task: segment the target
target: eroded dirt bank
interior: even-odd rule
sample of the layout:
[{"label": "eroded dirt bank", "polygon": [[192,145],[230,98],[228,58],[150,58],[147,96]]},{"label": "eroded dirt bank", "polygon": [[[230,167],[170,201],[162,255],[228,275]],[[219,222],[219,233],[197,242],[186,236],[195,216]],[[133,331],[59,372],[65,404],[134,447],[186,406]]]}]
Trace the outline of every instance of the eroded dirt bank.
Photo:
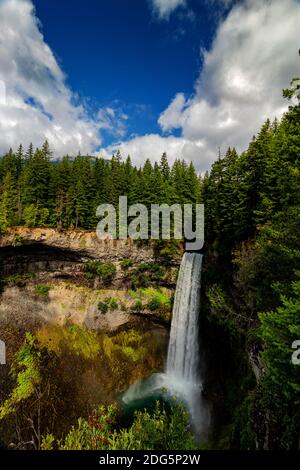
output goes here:
[{"label": "eroded dirt bank", "polygon": [[[93,232],[57,232],[51,229],[32,229],[16,228],[0,238],[0,324],[1,338],[7,345],[7,364],[1,367],[0,374],[1,385],[0,400],[4,404],[16,385],[16,379],[11,373],[12,366],[19,368],[17,352],[24,343],[28,331],[35,339],[35,347],[48,357],[52,357],[57,366],[45,368],[49,389],[49,403],[55,407],[56,416],[51,425],[58,435],[80,416],[87,416],[96,405],[113,402],[131,383],[163,369],[168,341],[168,327],[178,267],[177,261],[168,265],[161,265],[151,245],[137,245],[131,240],[99,241]],[[15,423],[8,421],[4,429],[5,440],[16,441]],[[94,269],[99,267],[99,263],[106,268],[111,268],[114,276],[106,279],[100,277]],[[61,405],[56,407],[57,399]]]}]

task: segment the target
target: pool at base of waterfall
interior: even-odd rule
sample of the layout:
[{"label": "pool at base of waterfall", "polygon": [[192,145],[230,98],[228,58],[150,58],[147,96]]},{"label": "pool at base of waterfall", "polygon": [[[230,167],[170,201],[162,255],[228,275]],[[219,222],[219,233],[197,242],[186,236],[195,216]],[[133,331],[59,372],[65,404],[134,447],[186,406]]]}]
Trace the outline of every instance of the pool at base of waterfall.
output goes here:
[{"label": "pool at base of waterfall", "polygon": [[174,302],[166,369],[164,373],[157,373],[132,385],[122,396],[122,405],[125,416],[133,413],[137,409],[142,409],[155,406],[155,401],[160,400],[171,406],[172,396],[182,402],[190,414],[190,419],[192,427],[199,440],[208,434],[209,422],[209,409],[202,396],[202,383],[199,371],[199,320],[202,254],[186,252],[182,259],[177,282]]},{"label": "pool at base of waterfall", "polygon": [[170,410],[174,398],[183,403],[190,415],[191,425],[194,432],[197,438],[202,439],[206,437],[208,426],[208,421],[209,417],[206,405],[204,403],[201,394],[201,383],[189,383],[180,381],[176,377],[163,373],[157,373],[152,375],[147,379],[139,381],[131,386],[121,397],[121,405],[124,423],[130,422],[135,411],[145,409],[152,411],[155,407],[156,402],[159,401],[164,404],[166,411]]}]

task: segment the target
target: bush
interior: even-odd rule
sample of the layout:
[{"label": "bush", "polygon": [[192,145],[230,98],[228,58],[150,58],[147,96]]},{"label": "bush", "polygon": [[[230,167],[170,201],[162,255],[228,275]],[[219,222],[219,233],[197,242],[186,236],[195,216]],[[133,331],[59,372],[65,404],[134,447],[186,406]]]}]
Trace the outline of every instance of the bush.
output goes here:
[{"label": "bush", "polygon": [[113,311],[118,309],[119,306],[118,303],[117,299],[113,297],[108,297],[104,299],[104,302],[100,301],[98,303],[98,308],[102,314],[104,314],[108,312],[108,310],[109,310]]},{"label": "bush", "polygon": [[41,297],[45,297],[44,298],[48,297],[49,292],[51,288],[51,286],[42,284],[35,286],[35,294]]},{"label": "bush", "polygon": [[30,280],[35,278],[35,275],[32,273],[27,273],[25,274],[16,274],[4,277],[4,278],[2,281],[3,283],[8,285],[11,286],[23,287],[26,283],[26,281]]},{"label": "bush", "polygon": [[141,300],[137,300],[132,306],[132,311],[139,312],[143,311],[144,307],[142,302]]},{"label": "bush", "polygon": [[130,258],[126,258],[122,260],[121,265],[121,266],[123,270],[127,270],[131,267],[133,266],[133,260]]},{"label": "bush", "polygon": [[107,303],[100,301],[98,303],[98,309],[103,315],[107,313],[109,309],[109,305]]},{"label": "bush", "polygon": [[109,306],[110,310],[115,311],[113,310],[117,310],[119,306],[118,303],[117,299],[113,297],[112,297],[109,302]]},{"label": "bush", "polygon": [[114,264],[109,262],[95,261],[90,261],[85,264],[85,268],[86,276],[89,279],[93,279],[97,277],[100,277],[103,282],[107,283],[111,282],[114,277],[116,273],[116,268]]},{"label": "bush", "polygon": [[[164,406],[157,402],[154,411],[135,411],[133,423],[127,428],[118,428],[118,409],[114,406],[105,407],[103,406],[99,407],[88,420],[80,418],[76,427],[74,425],[65,438],[66,439],[57,442],[59,450],[175,450],[190,450],[197,449],[197,445],[194,437],[190,430],[189,421],[189,416],[182,405],[174,401],[169,412],[167,412]],[[47,450],[55,448],[55,439],[52,435],[48,435],[43,438],[42,448]]]},{"label": "bush", "polygon": [[156,241],[155,246],[155,250],[156,254],[162,261],[163,262],[167,264],[172,262],[175,258],[182,254],[183,251],[182,242],[174,239],[166,241],[162,240]]},{"label": "bush", "polygon": [[24,237],[21,235],[16,234],[14,237],[13,245],[16,246],[22,246],[22,245],[24,242]]},{"label": "bush", "polygon": [[148,302],[147,307],[150,309],[148,310],[154,311],[160,309],[160,308],[162,305],[161,301],[156,297],[154,297]]},{"label": "bush", "polygon": [[146,287],[152,284],[157,283],[163,280],[166,271],[164,267],[158,264],[154,263],[142,263],[130,272],[129,277],[131,282],[132,288],[136,289],[142,287]]}]

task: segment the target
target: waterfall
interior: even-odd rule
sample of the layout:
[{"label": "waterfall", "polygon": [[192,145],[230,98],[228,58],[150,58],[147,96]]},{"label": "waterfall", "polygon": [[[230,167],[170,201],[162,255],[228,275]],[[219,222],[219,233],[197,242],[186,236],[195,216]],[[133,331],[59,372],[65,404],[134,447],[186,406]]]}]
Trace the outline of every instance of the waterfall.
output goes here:
[{"label": "waterfall", "polygon": [[201,277],[202,255],[195,253],[186,252],[182,258],[176,288],[173,310],[169,343],[165,372],[154,374],[149,378],[132,385],[123,396],[123,402],[128,404],[140,399],[153,396],[160,390],[167,389],[170,396],[175,396],[185,403],[190,413],[195,431],[199,437],[204,436],[208,428],[209,420],[209,412],[201,397],[202,386],[199,359],[199,320]]},{"label": "waterfall", "polygon": [[200,290],[202,255],[188,252],[184,254],[181,264],[176,288],[168,352],[166,371],[166,375],[177,380],[181,380],[188,384],[197,384],[199,378],[198,374],[199,362],[198,320],[200,304]]}]

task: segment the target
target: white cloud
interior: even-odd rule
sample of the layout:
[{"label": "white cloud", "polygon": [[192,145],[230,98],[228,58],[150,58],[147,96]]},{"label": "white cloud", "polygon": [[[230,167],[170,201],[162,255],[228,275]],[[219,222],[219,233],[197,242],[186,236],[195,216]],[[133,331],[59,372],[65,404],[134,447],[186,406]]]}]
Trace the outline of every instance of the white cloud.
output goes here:
[{"label": "white cloud", "polygon": [[288,106],[282,96],[282,88],[287,87],[292,76],[299,75],[299,60],[297,56],[299,42],[300,5],[297,0],[274,0],[270,2],[266,0],[248,0],[232,9],[228,16],[219,27],[210,51],[205,51],[202,71],[196,84],[195,95],[187,100],[183,100],[183,94],[177,94],[168,107],[160,116],[159,123],[163,131],[181,128],[183,138],[192,141],[203,141],[205,147],[216,154],[219,146],[225,151],[227,146],[234,145],[240,150],[244,150],[252,135],[258,131],[264,120],[268,118],[281,117]]},{"label": "white cloud", "polygon": [[185,97],[183,93],[178,93],[172,101],[168,107],[160,116],[158,122],[164,132],[171,130],[173,128],[180,128],[182,124],[181,119],[182,114],[184,109],[186,105],[186,101]]},{"label": "white cloud", "polygon": [[[197,160],[198,164],[198,171],[205,171],[207,162],[213,163],[214,155],[210,153],[209,149],[205,149],[203,141],[191,141],[184,138],[171,136],[163,137],[157,134],[147,134],[145,135],[135,137],[127,141],[119,142],[101,150],[100,155],[104,157],[108,158],[119,150],[124,157],[130,155],[134,164],[138,166],[142,165],[148,157],[152,163],[159,160],[161,156],[164,152],[167,152],[169,161],[172,163],[177,159],[184,159],[188,162]],[[205,165],[201,166],[201,155],[206,154]]]},{"label": "white cloud", "polygon": [[105,107],[100,109],[97,115],[97,121],[99,128],[108,131],[112,135],[116,137],[123,137],[126,133],[126,122],[128,119],[128,115],[124,113],[122,109],[118,107],[117,108],[113,107]]},{"label": "white cloud", "polygon": [[92,152],[101,142],[98,132],[98,123],[89,118],[82,104],[76,104],[76,97],[65,83],[65,77],[50,48],[45,42],[38,23],[31,0],[0,0],[0,80],[2,91],[5,85],[6,96],[0,100],[0,152],[6,151],[10,146],[16,146],[21,142],[27,146],[31,140],[35,145],[39,145],[47,138],[57,154],[69,153],[73,154],[80,150],[84,152]]},{"label": "white cloud", "polygon": [[151,0],[153,9],[160,19],[168,19],[171,13],[181,6],[186,6],[186,0]]},{"label": "white cloud", "polygon": [[287,108],[287,103],[282,97],[282,89],[287,87],[292,77],[299,76],[299,60],[298,55],[299,41],[300,3],[296,0],[246,0],[234,7],[218,27],[213,43],[209,51],[203,51],[203,65],[198,79],[195,85],[195,92],[193,96],[185,98],[183,93],[177,93],[166,110],[161,113],[158,122],[163,132],[170,132],[175,129],[181,129],[181,137],[152,137],[149,143],[149,136],[142,137],[120,144],[137,159],[141,156],[149,155],[148,148],[154,156],[165,151],[193,160],[199,170],[208,169],[213,159],[217,156],[219,146],[224,153],[229,146],[236,146],[239,151],[245,150],[252,136],[257,133],[266,119],[280,118]]}]

